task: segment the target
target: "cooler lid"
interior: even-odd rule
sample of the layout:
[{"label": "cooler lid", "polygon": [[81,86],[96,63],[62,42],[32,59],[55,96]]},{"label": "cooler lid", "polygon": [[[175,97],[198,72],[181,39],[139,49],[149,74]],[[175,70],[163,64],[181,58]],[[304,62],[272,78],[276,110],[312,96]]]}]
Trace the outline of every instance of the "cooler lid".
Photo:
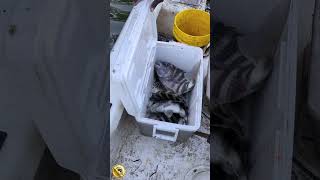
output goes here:
[{"label": "cooler lid", "polygon": [[120,88],[119,92],[113,92],[116,93],[121,93],[120,98],[125,108],[130,115],[135,116],[143,107],[143,103],[147,95],[146,91],[152,68],[155,56],[157,37],[156,18],[150,10],[150,6],[153,0],[143,0],[133,8],[111,52],[110,59],[111,59],[110,68],[112,83],[117,82],[120,84]]}]

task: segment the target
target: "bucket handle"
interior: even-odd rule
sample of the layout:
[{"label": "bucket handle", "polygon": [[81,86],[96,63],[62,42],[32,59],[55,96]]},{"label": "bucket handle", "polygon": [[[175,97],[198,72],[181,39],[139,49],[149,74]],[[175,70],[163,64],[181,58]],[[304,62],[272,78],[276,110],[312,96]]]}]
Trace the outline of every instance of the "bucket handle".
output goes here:
[{"label": "bucket handle", "polygon": [[168,126],[166,126],[154,125],[153,128],[153,137],[164,140],[166,140],[175,142],[177,139],[178,134],[179,130],[180,129],[172,128],[168,128]]}]

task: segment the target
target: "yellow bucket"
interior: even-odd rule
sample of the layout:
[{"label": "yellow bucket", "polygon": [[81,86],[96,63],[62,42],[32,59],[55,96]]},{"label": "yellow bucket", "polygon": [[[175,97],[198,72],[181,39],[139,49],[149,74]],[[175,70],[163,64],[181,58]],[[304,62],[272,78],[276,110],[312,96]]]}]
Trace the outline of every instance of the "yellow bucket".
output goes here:
[{"label": "yellow bucket", "polygon": [[206,12],[201,10],[195,9],[188,9],[180,12],[175,16],[174,21],[173,34],[176,40],[183,43],[194,46],[201,47],[207,45],[210,41],[210,17],[209,13]]}]

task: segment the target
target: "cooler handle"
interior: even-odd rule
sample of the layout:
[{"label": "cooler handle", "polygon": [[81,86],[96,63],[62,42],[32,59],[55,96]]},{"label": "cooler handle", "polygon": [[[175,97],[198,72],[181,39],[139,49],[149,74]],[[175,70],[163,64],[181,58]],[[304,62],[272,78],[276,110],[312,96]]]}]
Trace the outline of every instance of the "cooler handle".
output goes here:
[{"label": "cooler handle", "polygon": [[178,134],[179,130],[180,129],[173,128],[169,128],[166,126],[154,125],[153,128],[153,137],[164,140],[173,141],[174,143],[177,139]]}]

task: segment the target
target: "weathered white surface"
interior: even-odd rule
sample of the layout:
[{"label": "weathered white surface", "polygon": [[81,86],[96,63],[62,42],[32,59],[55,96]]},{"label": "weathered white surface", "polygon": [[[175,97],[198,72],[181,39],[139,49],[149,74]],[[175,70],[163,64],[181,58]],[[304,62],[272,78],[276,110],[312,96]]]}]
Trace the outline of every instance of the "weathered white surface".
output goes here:
[{"label": "weathered white surface", "polygon": [[209,167],[210,151],[209,153],[210,147],[205,138],[194,135],[185,142],[182,143],[165,141],[141,135],[133,117],[124,115],[115,134],[111,139],[111,167],[115,164],[121,164],[126,167],[127,173],[124,180],[146,180],[150,179],[163,180],[183,180],[186,174],[195,167],[202,166]]}]

